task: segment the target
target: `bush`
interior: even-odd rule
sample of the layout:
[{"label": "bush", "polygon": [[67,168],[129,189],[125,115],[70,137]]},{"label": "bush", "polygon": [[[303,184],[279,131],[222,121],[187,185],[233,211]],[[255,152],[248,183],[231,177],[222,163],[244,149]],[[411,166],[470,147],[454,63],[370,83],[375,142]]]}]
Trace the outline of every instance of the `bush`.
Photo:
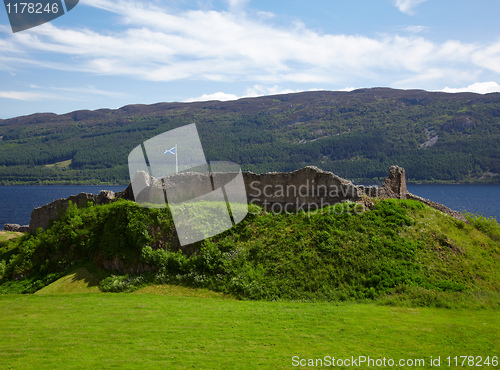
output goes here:
[{"label": "bush", "polygon": [[0,280],[2,279],[5,274],[6,268],[6,261],[4,260],[0,260]]},{"label": "bush", "polygon": [[[314,301],[350,301],[391,297],[388,304],[434,305],[440,307],[453,306],[455,301],[471,299],[471,291],[490,292],[498,290],[498,272],[493,266],[498,266],[499,245],[492,241],[488,254],[482,248],[474,249],[476,239],[469,243],[471,227],[445,218],[427,228],[424,220],[437,212],[419,202],[408,200],[376,200],[372,209],[362,213],[355,211],[356,203],[345,203],[311,213],[272,214],[257,208],[243,221],[230,230],[206,240],[181,248],[175,235],[173,223],[168,209],[141,208],[134,203],[124,201],[102,206],[91,206],[81,209],[71,205],[66,213],[49,228],[34,235],[16,239],[14,247],[0,255],[0,270],[5,276],[0,292],[31,292],[47,284],[76,263],[87,263],[104,269],[113,274],[100,282],[100,289],[105,292],[128,292],[150,283],[173,283],[207,288],[247,299]],[[495,237],[499,229],[498,224],[490,219],[469,216],[471,224]]]},{"label": "bush", "polygon": [[465,216],[468,222],[472,225],[477,229],[487,235],[495,241],[500,241],[500,226],[496,219],[492,216],[487,218],[482,215],[474,214],[465,211]]},{"label": "bush", "polygon": [[127,275],[121,276],[112,275],[102,280],[99,285],[99,289],[104,292],[130,292],[136,290],[142,286],[143,286],[145,282],[145,278],[141,276],[136,276],[132,277]]}]

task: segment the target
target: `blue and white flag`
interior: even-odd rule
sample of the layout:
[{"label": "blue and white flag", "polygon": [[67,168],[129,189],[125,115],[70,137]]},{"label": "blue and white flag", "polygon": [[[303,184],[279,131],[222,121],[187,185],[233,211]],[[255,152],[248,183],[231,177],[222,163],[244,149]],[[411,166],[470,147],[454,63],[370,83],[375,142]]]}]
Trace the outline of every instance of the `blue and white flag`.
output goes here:
[{"label": "blue and white flag", "polygon": [[170,149],[164,151],[164,154],[174,154],[175,156],[176,152],[176,147],[174,147]]}]

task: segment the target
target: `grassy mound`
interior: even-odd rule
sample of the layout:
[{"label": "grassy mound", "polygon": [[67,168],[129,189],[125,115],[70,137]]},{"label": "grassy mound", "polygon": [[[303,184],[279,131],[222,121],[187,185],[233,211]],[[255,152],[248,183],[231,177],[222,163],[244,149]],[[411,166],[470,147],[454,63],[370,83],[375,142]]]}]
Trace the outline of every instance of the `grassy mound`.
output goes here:
[{"label": "grassy mound", "polygon": [[[311,213],[269,214],[254,206],[247,218],[233,229],[207,240],[183,247],[178,244],[174,226],[168,209],[147,209],[126,201],[80,209],[73,206],[47,230],[18,238],[5,247],[0,258],[3,262],[1,292],[34,292],[58,279],[67,271],[86,263],[107,274],[100,282],[100,290],[109,292],[132,291],[150,284],[176,284],[207,289],[231,295],[240,299],[314,301],[378,300],[382,304],[398,305],[452,307],[500,307],[500,227],[495,220],[468,215],[470,224],[458,221],[416,201],[404,200],[378,200],[372,209],[362,213],[358,212],[354,204],[342,204]],[[199,214],[210,213],[212,205],[207,203]]]},{"label": "grassy mound", "polygon": [[77,269],[73,272],[61,278],[36,292],[35,294],[57,294],[80,293],[92,293],[99,292],[98,285],[100,280],[95,275],[90,273],[86,268],[82,267]]}]

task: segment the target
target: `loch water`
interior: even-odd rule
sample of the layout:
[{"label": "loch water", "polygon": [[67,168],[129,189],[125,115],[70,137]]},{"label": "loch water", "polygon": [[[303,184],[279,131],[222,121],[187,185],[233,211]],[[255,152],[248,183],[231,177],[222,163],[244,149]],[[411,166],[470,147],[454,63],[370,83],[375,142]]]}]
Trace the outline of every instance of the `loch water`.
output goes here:
[{"label": "loch water", "polygon": [[60,185],[52,185],[48,186],[0,186],[0,230],[2,230],[5,223],[13,223],[23,225],[29,225],[32,209],[42,206],[60,198],[64,198],[84,192],[94,194],[99,194],[101,190],[110,190],[116,192],[124,190],[127,185],[113,186],[99,185],[95,186],[91,185],[76,185],[72,186]]},{"label": "loch water", "polygon": [[[99,185],[95,186],[0,186],[0,230],[5,223],[16,223],[22,225],[29,224],[31,212],[35,208],[49,203],[55,200],[84,192],[95,194],[99,194],[101,190],[111,190],[116,192],[124,190],[127,185],[110,186]],[[445,205],[454,210],[481,214],[487,217],[494,216],[500,221],[500,185],[456,185],[435,184],[431,185],[408,185],[408,189],[411,193]]]},{"label": "loch water", "polygon": [[464,211],[489,217],[494,216],[500,223],[500,185],[488,184],[482,184],[478,185],[472,184],[458,184],[454,185],[442,184],[424,184],[420,185],[408,185],[407,187],[409,192],[422,197],[444,205],[452,209],[460,212]]}]

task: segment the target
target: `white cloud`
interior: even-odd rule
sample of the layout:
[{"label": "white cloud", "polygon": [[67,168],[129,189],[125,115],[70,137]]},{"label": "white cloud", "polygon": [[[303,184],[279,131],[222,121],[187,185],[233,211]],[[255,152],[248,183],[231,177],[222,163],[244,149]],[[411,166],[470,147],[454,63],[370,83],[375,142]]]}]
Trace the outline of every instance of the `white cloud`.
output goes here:
[{"label": "white cloud", "polygon": [[395,6],[402,12],[409,15],[413,15],[414,13],[413,9],[418,5],[428,0],[394,0]]},{"label": "white cloud", "polygon": [[27,101],[32,101],[55,98],[55,95],[46,93],[38,92],[14,91],[0,91],[0,98],[16,100]]},{"label": "white cloud", "polygon": [[476,52],[473,57],[473,61],[478,65],[491,70],[497,73],[500,73],[500,40],[495,43]]},{"label": "white cloud", "polygon": [[487,82],[479,82],[475,83],[463,88],[452,88],[446,87],[440,91],[452,93],[467,92],[471,92],[475,93],[484,94],[496,92],[500,92],[500,85],[496,82],[491,81]]},{"label": "white cloud", "polygon": [[[255,97],[269,95],[275,95],[286,94],[302,92],[306,90],[297,90],[282,88],[277,85],[271,86],[255,85],[252,87],[247,89],[244,97]],[[309,89],[309,91],[315,90],[317,89]]]},{"label": "white cloud", "polygon": [[51,89],[58,91],[62,91],[70,93],[74,93],[80,95],[84,94],[94,96],[102,96],[114,98],[121,98],[128,97],[129,95],[121,92],[109,91],[95,88],[94,86],[89,86],[85,87],[78,87],[74,88],[62,87],[52,87]]},{"label": "white cloud", "polygon": [[[147,3],[130,0],[81,0],[85,4],[115,13],[127,29],[117,32],[73,28],[61,29],[50,23],[8,36],[9,40],[0,40],[0,46],[9,46],[0,57],[0,66],[4,70],[16,69],[24,66],[83,72],[98,75],[116,75],[157,82],[182,80],[248,82],[264,86],[304,83],[319,86],[349,86],[363,79],[365,85],[379,85],[381,80],[385,86],[407,83],[403,88],[414,87],[411,83],[430,82],[428,86],[465,85],[478,79],[469,79],[484,70],[500,74],[500,41],[490,45],[484,45],[452,41],[437,43],[415,35],[406,36],[388,35],[376,37],[336,34],[320,34],[299,23],[283,28],[244,13],[204,10],[176,12]],[[399,0],[396,4],[401,10],[408,12],[421,1]],[[244,6],[247,1],[229,1],[230,6]]]},{"label": "white cloud", "polygon": [[[207,101],[213,100],[226,101],[237,100],[243,98],[255,97],[273,95],[287,94],[301,92],[306,91],[299,89],[298,90],[282,88],[278,85],[270,86],[259,85],[255,85],[245,90],[244,94],[240,96],[234,94],[230,94],[221,92],[210,94],[203,94],[202,96],[195,98],[190,98],[184,101],[186,102]],[[315,91],[319,89],[308,89],[307,91]]]},{"label": "white cloud", "polygon": [[348,92],[358,89],[362,88],[360,87],[357,88],[353,87],[346,87],[344,88],[336,90],[339,91],[343,91]]},{"label": "white cloud", "polygon": [[271,19],[276,17],[276,14],[271,12],[262,11],[258,11],[256,14],[261,18],[265,20],[267,19]]},{"label": "white cloud", "polygon": [[403,26],[396,28],[399,30],[413,34],[421,33],[428,30],[430,28],[426,26],[411,25],[407,25],[409,26]]},{"label": "white cloud", "polygon": [[227,0],[227,1],[229,4],[230,10],[235,11],[242,11],[249,1],[250,0]]},{"label": "white cloud", "polygon": [[90,96],[103,96],[113,98],[123,98],[129,95],[119,92],[108,91],[99,89],[92,86],[71,88],[65,87],[43,87],[33,84],[28,85],[33,91],[0,91],[0,98],[24,101],[36,101],[52,99],[63,100],[84,100]]},{"label": "white cloud", "polygon": [[228,94],[221,92],[215,92],[217,93],[209,94],[203,94],[202,96],[195,98],[190,98],[185,100],[185,102],[211,101],[215,100],[222,101],[227,101],[236,100],[240,98],[236,95],[232,94]]},{"label": "white cloud", "polygon": [[477,80],[479,75],[478,71],[463,70],[455,68],[429,68],[428,70],[419,72],[406,78],[401,79],[392,83],[390,87],[397,88],[406,89],[408,88],[430,90],[429,86],[438,85],[442,80],[444,84],[448,84],[451,82],[457,85],[471,81]]}]

